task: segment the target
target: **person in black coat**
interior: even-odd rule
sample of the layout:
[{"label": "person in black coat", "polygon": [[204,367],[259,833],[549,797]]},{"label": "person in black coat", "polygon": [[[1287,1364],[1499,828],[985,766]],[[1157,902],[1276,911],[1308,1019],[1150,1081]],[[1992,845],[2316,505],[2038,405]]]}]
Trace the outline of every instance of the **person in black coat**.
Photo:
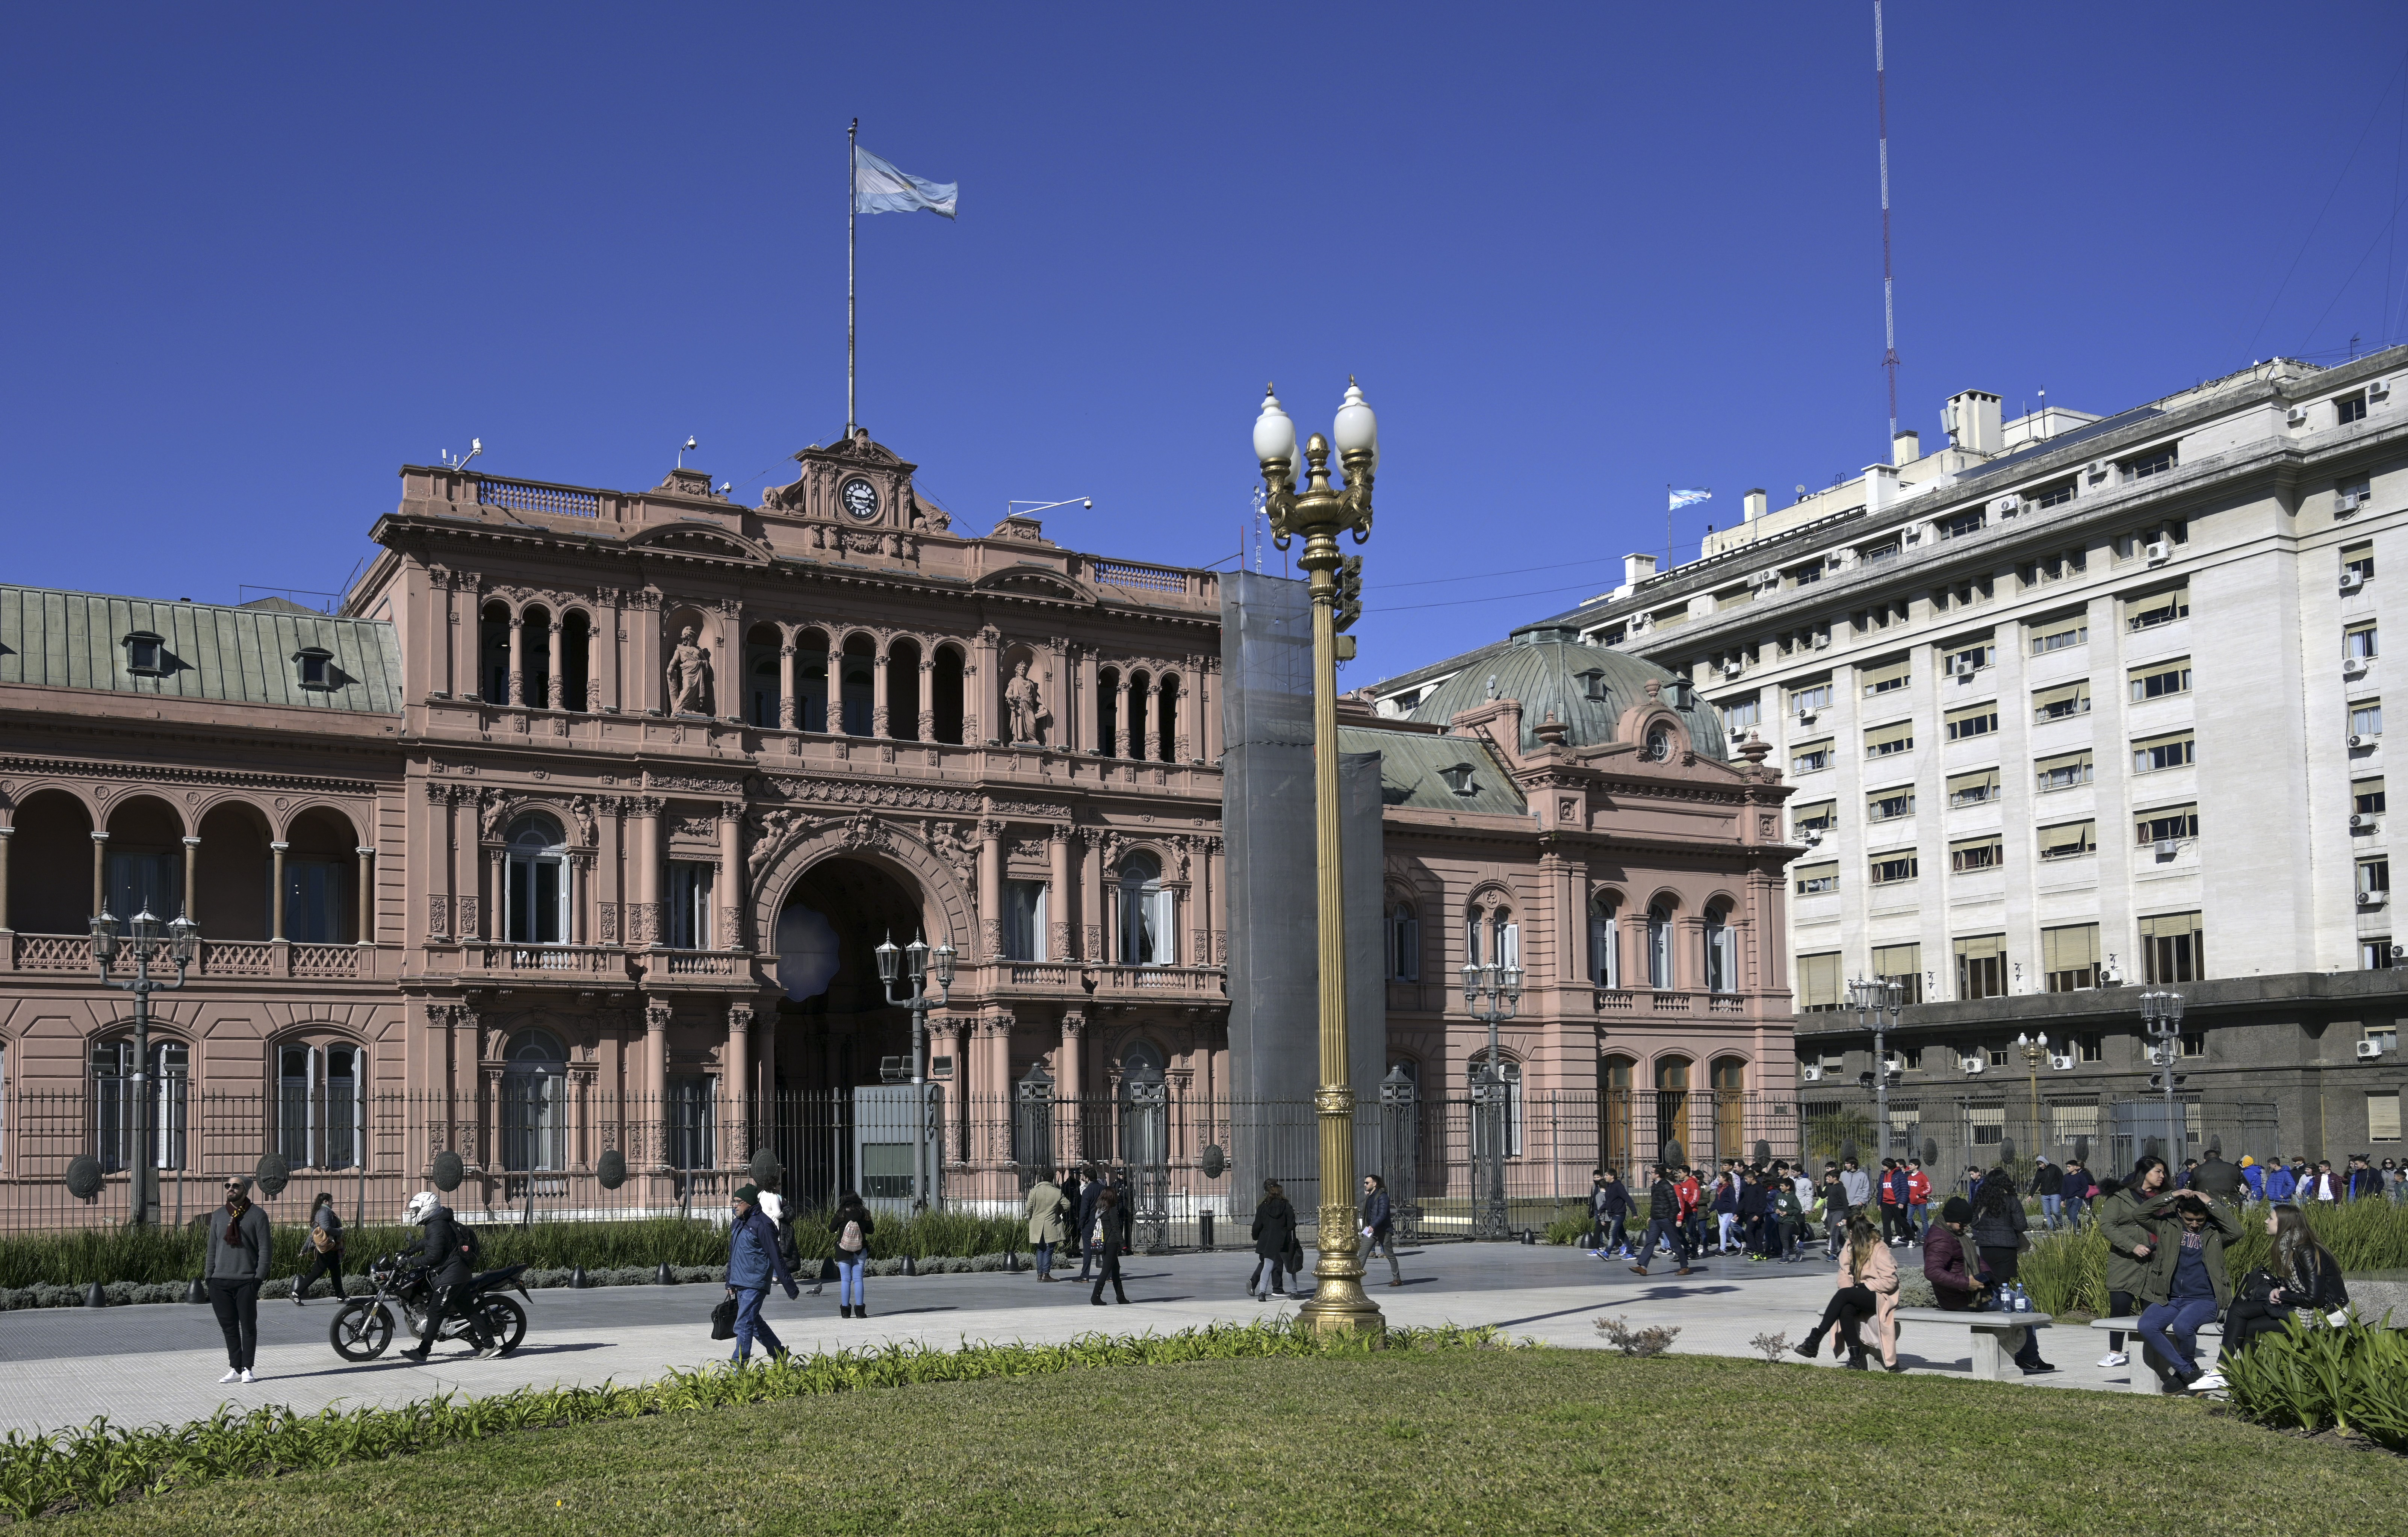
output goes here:
[{"label": "person in black coat", "polygon": [[1657,1166],[1649,1194],[1649,1222],[1640,1248],[1640,1264],[1630,1267],[1632,1274],[1647,1275],[1659,1233],[1670,1243],[1680,1264],[1675,1273],[1684,1276],[1693,1273],[1691,1250],[1679,1219],[1680,1200],[1673,1180],[1674,1171],[1667,1166]]},{"label": "person in black coat", "polygon": [[417,1346],[401,1354],[424,1363],[445,1320],[453,1315],[466,1322],[477,1357],[484,1357],[499,1353],[484,1326],[480,1312],[471,1305],[466,1289],[472,1278],[464,1252],[465,1243],[454,1216],[430,1190],[414,1195],[406,1211],[406,1221],[423,1228],[421,1238],[401,1252],[423,1257],[427,1264],[429,1294],[424,1333]]},{"label": "person in black coat", "polygon": [[1383,1178],[1375,1173],[1363,1176],[1363,1199],[1359,1225],[1363,1242],[1361,1257],[1367,1269],[1374,1250],[1384,1250],[1391,1272],[1390,1286],[1400,1286],[1402,1283],[1393,1235],[1393,1214],[1390,1199]]},{"label": "person in black coat", "polygon": [[1093,1232],[1095,1216],[1101,1192],[1106,1187],[1100,1179],[1091,1172],[1080,1187],[1075,1201],[1077,1231],[1082,1253],[1082,1268],[1078,1281],[1088,1282],[1096,1255],[1089,1235]]},{"label": "person in black coat", "polygon": [[1130,1212],[1120,1188],[1108,1186],[1100,1191],[1095,1209],[1096,1214],[1090,1234],[1099,1262],[1090,1300],[1094,1305],[1103,1306],[1103,1287],[1109,1280],[1117,1302],[1126,1305],[1129,1301],[1123,1286],[1121,1265],[1122,1253],[1130,1243],[1132,1226]]},{"label": "person in black coat", "polygon": [[2315,1238],[2299,1205],[2280,1202],[2272,1208],[2266,1219],[2267,1230],[2275,1242],[2266,1270],[2272,1284],[2245,1286],[2232,1297],[2225,1320],[2222,1354],[2227,1359],[2267,1334],[2282,1334],[2293,1315],[2303,1313],[2328,1313],[2348,1306],[2348,1295],[2338,1260]]},{"label": "person in black coat", "polygon": [[1296,1237],[1297,1215],[1277,1180],[1266,1179],[1263,1183],[1264,1195],[1257,1207],[1252,1228],[1258,1263],[1248,1290],[1260,1301],[1287,1295],[1283,1270]]}]

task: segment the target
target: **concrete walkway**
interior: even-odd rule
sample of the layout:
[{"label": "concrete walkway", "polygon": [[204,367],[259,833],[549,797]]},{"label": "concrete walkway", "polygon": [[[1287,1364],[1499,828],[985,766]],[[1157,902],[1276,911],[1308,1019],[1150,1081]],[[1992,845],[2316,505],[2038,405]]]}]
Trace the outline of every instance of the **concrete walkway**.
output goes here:
[{"label": "concrete walkway", "polygon": [[[724,1358],[728,1347],[709,1338],[709,1314],[724,1293],[716,1286],[534,1291],[527,1341],[511,1357],[480,1361],[448,1344],[423,1368],[388,1357],[361,1366],[341,1360],[326,1342],[335,1302],[263,1301],[256,1386],[221,1386],[224,1352],[208,1307],[160,1303],[107,1310],[28,1310],[0,1314],[0,1429],[50,1430],[104,1415],[118,1423],[175,1423],[208,1416],[222,1405],[281,1404],[308,1413],[329,1404],[400,1403],[447,1391],[482,1395],[522,1386],[638,1382]],[[1673,1352],[1752,1357],[1751,1337],[1773,1331],[1802,1339],[1829,1296],[1834,1270],[1821,1258],[1793,1266],[1715,1258],[1684,1279],[1660,1260],[1647,1278],[1564,1248],[1450,1244],[1404,1253],[1405,1286],[1385,1286],[1385,1262],[1374,1261],[1370,1293],[1394,1325],[1486,1325],[1556,1345],[1596,1348],[1598,1318],[1680,1328]],[[1027,1273],[871,1279],[867,1320],[839,1320],[833,1286],[792,1303],[774,1292],[765,1314],[790,1348],[806,1353],[910,1341],[949,1347],[964,1342],[1060,1342],[1086,1332],[1136,1333],[1279,1317],[1295,1303],[1258,1305],[1244,1295],[1251,1257],[1227,1251],[1126,1261],[1130,1306],[1090,1307],[1086,1286],[1039,1284]],[[2103,1343],[2088,1329],[2057,1329],[2042,1334],[2043,1354],[2064,1370],[2027,1381],[2054,1387],[2122,1388],[2128,1372],[2091,1366]],[[1901,1358],[1916,1370],[1966,1372],[1970,1358],[1924,1358],[1911,1327],[1901,1340]]]}]

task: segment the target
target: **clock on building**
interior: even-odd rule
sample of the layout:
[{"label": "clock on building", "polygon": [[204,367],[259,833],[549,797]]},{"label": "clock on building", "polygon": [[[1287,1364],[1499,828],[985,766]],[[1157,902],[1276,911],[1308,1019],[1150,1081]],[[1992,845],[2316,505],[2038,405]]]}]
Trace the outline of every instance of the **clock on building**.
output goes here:
[{"label": "clock on building", "polygon": [[867,521],[877,516],[880,506],[879,495],[874,485],[866,479],[855,477],[845,481],[839,489],[839,498],[850,514],[858,520]]}]

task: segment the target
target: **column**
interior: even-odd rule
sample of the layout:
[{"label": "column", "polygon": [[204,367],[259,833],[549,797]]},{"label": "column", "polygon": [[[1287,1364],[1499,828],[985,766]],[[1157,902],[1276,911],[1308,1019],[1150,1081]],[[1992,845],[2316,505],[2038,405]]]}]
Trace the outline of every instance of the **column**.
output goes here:
[{"label": "column", "polygon": [[617,944],[625,943],[624,907],[627,898],[624,888],[624,798],[606,796],[599,800],[596,899],[597,943]]},{"label": "column", "polygon": [[1218,697],[1222,687],[1217,660],[1209,656],[1204,659],[1199,675],[1200,686],[1197,694],[1199,754],[1209,763],[1218,763],[1223,752],[1222,725]]},{"label": "column", "polygon": [[462,1004],[450,1010],[450,1048],[452,1062],[449,1117],[453,1128],[454,1148],[469,1165],[480,1162],[476,1114],[479,1053],[479,1017],[472,1008]]},{"label": "column", "polygon": [[[106,831],[93,831],[90,835],[93,842],[92,899],[91,914],[97,915],[106,911],[107,898],[106,879],[106,856],[108,835]],[[122,922],[133,914],[117,914]]]},{"label": "column", "polygon": [[738,1164],[750,1157],[752,1095],[749,1052],[750,1033],[754,1013],[752,1004],[739,1002],[728,1006],[724,1066],[724,1091],[726,1098],[729,1132],[720,1161],[728,1166]]},{"label": "column", "polygon": [[882,639],[881,648],[873,657],[873,702],[871,737],[884,740],[892,736],[889,726],[889,656],[882,648],[884,643]]},{"label": "column", "polygon": [[[198,836],[185,836],[181,840],[184,849],[182,913],[190,920],[196,912],[196,864],[201,840]],[[5,845],[0,845],[0,887],[5,887]],[[0,906],[0,929],[7,929],[5,908]],[[0,896],[0,903],[5,903],[5,896]]]},{"label": "column", "polygon": [[506,698],[510,705],[525,705],[522,659],[523,652],[523,617],[513,613],[506,622],[508,639],[508,674]]},{"label": "column", "polygon": [[981,960],[993,962],[1001,958],[1001,898],[1004,822],[990,818],[980,821],[979,890],[982,944]]},{"label": "column", "polygon": [[1071,669],[1074,697],[1068,719],[1062,723],[1061,740],[1066,749],[1075,752],[1102,744],[1096,741],[1098,679],[1096,654],[1092,646],[1083,646],[1077,649]]},{"label": "column", "polygon": [[1190,656],[1181,675],[1174,728],[1175,758],[1182,763],[1198,756],[1197,704],[1201,684],[1200,658]]},{"label": "column", "polygon": [[548,707],[556,711],[564,708],[562,663],[563,625],[556,614],[549,625],[548,642]]},{"label": "column", "polygon": [[467,786],[452,786],[449,792],[451,813],[449,860],[452,888],[452,923],[451,932],[455,941],[466,942],[481,937],[483,917],[480,894],[480,871],[476,857],[474,829],[479,826],[475,791]]},{"label": "column", "polygon": [[8,909],[8,845],[14,830],[12,826],[0,826],[0,933],[10,932],[12,927]]},{"label": "column", "polygon": [[1213,965],[1211,898],[1215,887],[1211,875],[1210,839],[1197,837],[1188,840],[1193,872],[1188,899],[1193,943],[1183,961],[1194,968]]},{"label": "column", "polygon": [[1053,826],[1049,844],[1050,862],[1048,905],[1049,932],[1046,937],[1045,959],[1060,964],[1072,958],[1071,940],[1074,908],[1070,884],[1069,827],[1066,823]]},{"label": "column", "polygon": [[606,706],[617,709],[631,708],[620,689],[621,651],[625,633],[625,615],[614,600],[597,607],[595,627],[589,639],[588,659],[590,707],[598,711]]},{"label": "column", "polygon": [[1209,920],[1213,941],[1211,961],[1197,963],[1225,967],[1228,964],[1227,944],[1228,922],[1226,883],[1226,855],[1223,840],[1214,837],[1205,839],[1204,868],[1211,872],[1209,898]]},{"label": "column", "polygon": [[985,1021],[990,1041],[987,1054],[987,1075],[980,1086],[990,1111],[986,1120],[990,1140],[989,1162],[999,1165],[1010,1160],[1011,1150],[1010,1131],[1011,1122],[1010,1040],[1016,1019],[1010,1012],[1001,1012]]},{"label": "column", "polygon": [[429,682],[447,696],[454,690],[456,639],[450,572],[441,567],[428,568],[428,605],[431,629],[440,634],[429,639]]},{"label": "column", "polygon": [[955,1101],[953,1113],[946,1116],[948,1134],[947,1162],[957,1164],[967,1163],[969,1156],[968,1128],[976,1111],[968,1089],[971,1083],[967,1048],[971,1024],[968,1018],[956,1015],[932,1021],[931,1030],[941,1030],[946,1039],[953,1061],[953,1080]]},{"label": "column", "polygon": [[357,884],[355,942],[364,945],[374,944],[376,936],[376,911],[373,883],[373,856],[376,850],[367,846],[357,846],[355,852]]},{"label": "column", "polygon": [[1056,1105],[1061,1129],[1059,1161],[1067,1166],[1082,1162],[1082,1047],[1086,1023],[1082,1011],[1066,1010],[1061,1022],[1061,1037],[1054,1062]]},{"label": "column", "polygon": [[1115,727],[1114,740],[1111,745],[1112,757],[1126,758],[1131,755],[1131,742],[1142,739],[1133,734],[1133,713],[1139,707],[1136,701],[1137,692],[1131,671],[1125,666],[1114,692],[1115,701],[1114,720]]},{"label": "column", "polygon": [[798,727],[796,697],[795,687],[796,648],[793,643],[793,635],[789,629],[780,649],[780,706],[779,724],[781,729],[793,730]]},{"label": "column", "polygon": [[649,946],[661,943],[661,904],[659,885],[663,871],[659,818],[664,803],[658,797],[631,797],[629,804],[637,818],[634,881],[635,896],[624,916],[625,941],[632,944]]},{"label": "column", "polygon": [[1078,910],[1084,935],[1079,957],[1089,964],[1100,964],[1105,956],[1103,926],[1105,915],[1101,874],[1100,829],[1085,828],[1080,830],[1082,860]]},{"label": "column", "polygon": [[271,891],[271,941],[286,941],[284,903],[285,879],[285,857],[290,846],[288,841],[277,840],[270,843],[272,857]]},{"label": "column", "polygon": [[1008,726],[1001,711],[999,668],[1000,632],[989,625],[977,632],[972,651],[971,676],[965,680],[966,708],[965,744],[977,745],[999,739]]},{"label": "column", "polygon": [[987,1062],[992,1051],[991,1021],[982,1015],[968,1022],[968,1056],[957,1065],[957,1078],[973,1129],[968,1142],[965,1160],[974,1165],[989,1162],[991,1137],[977,1128],[978,1112],[988,1107],[977,1102],[983,1099],[990,1073]]},{"label": "column", "polygon": [[669,1004],[660,999],[649,999],[644,1006],[646,1030],[643,1093],[649,1098],[649,1110],[642,1115],[646,1144],[646,1161],[655,1167],[666,1164],[666,1034],[672,1012]]},{"label": "column", "polygon": [[933,745],[936,741],[934,701],[934,664],[936,653],[935,641],[925,643],[921,654],[918,698],[920,708],[917,725],[918,739],[922,743]]},{"label": "column", "polygon": [[744,865],[741,847],[742,803],[729,800],[720,806],[719,838],[720,855],[715,899],[717,930],[712,937],[715,947],[725,950],[748,949],[742,930]]}]

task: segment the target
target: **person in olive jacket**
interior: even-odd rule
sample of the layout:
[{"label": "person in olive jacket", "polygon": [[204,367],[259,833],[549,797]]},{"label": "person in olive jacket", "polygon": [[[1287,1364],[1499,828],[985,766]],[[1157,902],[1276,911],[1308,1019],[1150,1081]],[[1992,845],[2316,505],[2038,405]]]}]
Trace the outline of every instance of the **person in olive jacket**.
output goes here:
[{"label": "person in olive jacket", "polygon": [[[2111,1318],[2135,1315],[2149,1263],[2158,1241],[2157,1225],[2142,1214],[2144,1205],[2168,1189],[2170,1173],[2162,1159],[2147,1155],[2137,1160],[2131,1178],[2099,1202],[2098,1225],[2109,1246],[2105,1275]],[[2129,1365],[2124,1331],[2110,1330],[2108,1354],[2098,1364],[2108,1369]]]},{"label": "person in olive jacket", "polygon": [[1052,1274],[1056,1248],[1068,1238],[1068,1226],[1070,1201],[1050,1170],[1031,1189],[1025,1202],[1026,1231],[1035,1257],[1036,1280],[1049,1284],[1056,1278]]},{"label": "person in olive jacket", "polygon": [[1287,1295],[1282,1270],[1296,1235],[1297,1215],[1277,1180],[1266,1179],[1263,1183],[1264,1195],[1257,1207],[1252,1228],[1258,1265],[1250,1284],[1250,1292],[1258,1301]]},{"label": "person in olive jacket", "polygon": [[2155,1247],[2143,1280],[2141,1336],[2167,1366],[2160,1375],[2169,1386],[2205,1392],[2224,1386],[2222,1375],[2206,1371],[2197,1360],[2197,1335],[2200,1329],[2222,1315],[2231,1300],[2231,1283],[2225,1265],[2226,1240],[2239,1235],[2240,1226],[2228,1208],[2201,1190],[2184,1188],[2162,1196],[2142,1207],[2143,1215],[2158,1222],[2163,1241]]},{"label": "person in olive jacket", "polygon": [[220,1382],[256,1382],[253,1368],[257,1340],[257,1304],[262,1285],[267,1280],[272,1255],[270,1228],[265,1212],[249,1199],[247,1182],[237,1177],[226,1181],[226,1200],[209,1217],[208,1254],[204,1268],[205,1286],[225,1344],[230,1367]]}]

